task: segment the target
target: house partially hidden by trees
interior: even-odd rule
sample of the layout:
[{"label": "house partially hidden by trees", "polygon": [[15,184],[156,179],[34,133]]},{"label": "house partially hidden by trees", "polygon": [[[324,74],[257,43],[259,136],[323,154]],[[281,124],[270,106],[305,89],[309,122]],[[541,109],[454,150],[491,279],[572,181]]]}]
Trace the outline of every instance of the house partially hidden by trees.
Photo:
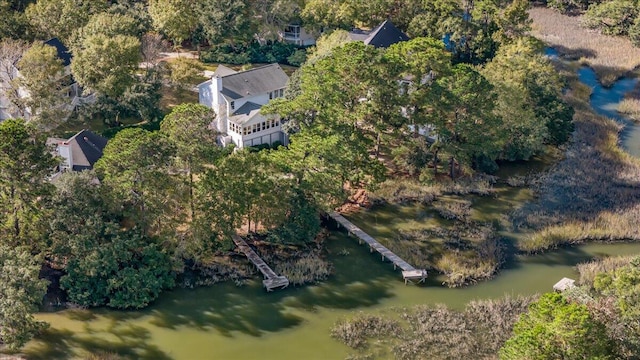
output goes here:
[{"label": "house partially hidden by trees", "polygon": [[285,42],[300,46],[310,46],[316,44],[316,38],[313,33],[306,31],[304,27],[298,23],[293,23],[288,25],[278,34],[280,39]]},{"label": "house partially hidden by trees", "polygon": [[[0,61],[8,61],[12,63],[0,64],[0,120],[11,118],[21,117],[27,120],[50,107],[68,112],[78,105],[85,102],[90,101],[91,97],[82,97],[80,88],[71,73],[71,67],[72,55],[68,48],[57,38],[53,38],[40,44],[33,44],[32,48],[38,46],[53,47],[55,55],[50,59],[46,58],[47,51],[41,52],[21,49],[16,51],[16,56],[3,58]],[[60,72],[48,61],[59,62],[61,67]],[[49,99],[43,93],[51,94],[56,99]],[[52,87],[56,88],[54,90],[48,89]],[[46,73],[39,74],[42,71]]]},{"label": "house partially hidden by trees", "polygon": [[220,133],[220,141],[224,146],[234,144],[239,148],[278,143],[287,144],[287,136],[281,129],[280,118],[273,116],[265,116],[260,113],[261,107],[273,99],[283,97],[289,78],[277,63],[239,72],[221,65],[215,71],[212,79],[198,85],[199,97],[199,103],[215,110],[216,116],[212,128]]},{"label": "house partially hidden by trees", "polygon": [[409,37],[395,26],[391,21],[386,20],[372,30],[353,29],[349,34],[350,39],[354,41],[361,41],[365,43],[365,45],[370,45],[379,48],[387,48],[396,43],[409,40]]},{"label": "house partially hidden by trees", "polygon": [[69,139],[51,138],[47,138],[47,145],[51,147],[55,156],[62,158],[57,170],[60,172],[69,171],[80,171],[92,169],[94,165],[102,156],[107,143],[107,139],[100,135],[94,133],[88,130],[82,130]]}]

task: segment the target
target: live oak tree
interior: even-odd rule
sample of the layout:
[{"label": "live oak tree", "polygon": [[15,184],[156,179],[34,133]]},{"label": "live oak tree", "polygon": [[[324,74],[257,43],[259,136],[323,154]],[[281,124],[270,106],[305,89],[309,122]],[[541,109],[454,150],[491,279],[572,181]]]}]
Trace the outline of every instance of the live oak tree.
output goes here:
[{"label": "live oak tree", "polygon": [[557,72],[550,62],[542,53],[541,48],[531,39],[523,38],[501,47],[494,59],[485,66],[482,72],[496,87],[498,93],[497,112],[502,112],[503,126],[506,137],[506,142],[502,157],[509,160],[525,159],[542,150],[543,144],[559,145],[567,141],[573,129],[572,119],[574,110],[562,99],[562,90],[563,85]]},{"label": "live oak tree", "polygon": [[197,17],[205,39],[211,44],[214,44],[226,41],[233,43],[240,43],[247,42],[254,36],[253,25],[251,22],[252,16],[252,11],[250,1],[244,0],[221,0],[217,1],[200,1],[197,11]]},{"label": "live oak tree", "polygon": [[37,247],[36,242],[42,235],[42,216],[45,209],[43,203],[50,193],[52,185],[47,181],[47,177],[55,167],[56,162],[46,146],[44,136],[36,131],[33,126],[27,124],[21,119],[7,119],[0,123],[0,233],[4,242],[9,245],[14,246],[22,244]]},{"label": "live oak tree", "polygon": [[33,35],[26,17],[24,14],[22,6],[16,6],[13,1],[4,0],[0,0],[0,13],[3,14],[3,20],[0,24],[0,40],[5,39],[17,39],[30,40]]},{"label": "live oak tree", "polygon": [[17,63],[21,76],[14,80],[16,87],[26,90],[29,94],[21,99],[22,105],[32,116],[31,121],[35,121],[38,125],[46,129],[53,128],[69,115],[71,100],[67,93],[72,82],[71,75],[65,73],[65,69],[55,47],[40,43],[34,43],[23,55]]},{"label": "live oak tree", "polygon": [[143,234],[150,234],[156,231],[175,229],[174,225],[181,213],[176,208],[179,204],[178,200],[181,195],[181,190],[178,184],[168,171],[175,150],[173,146],[164,135],[158,132],[150,132],[137,127],[120,131],[114,138],[110,140],[104,150],[103,155],[94,167],[101,180],[114,191],[114,196],[126,203],[131,210],[128,214],[134,222],[143,229]]},{"label": "live oak tree", "polygon": [[151,17],[155,29],[164,34],[173,41],[176,46],[181,44],[184,40],[189,39],[198,25],[198,15],[197,10],[202,0],[149,0],[148,11]]},{"label": "live oak tree", "polygon": [[141,59],[140,50],[140,43],[137,38],[125,35],[108,36],[103,34],[96,34],[84,38],[81,48],[74,49],[74,57],[71,67],[74,76],[78,83],[90,91],[96,91],[113,98],[121,96],[135,81],[135,72]]},{"label": "live oak tree", "polygon": [[28,248],[11,246],[1,243],[0,248],[0,342],[11,350],[16,351],[27,342],[39,331],[45,328],[46,324],[35,319],[32,314],[37,312],[47,289],[47,281],[38,277],[41,267],[39,257],[34,257]]},{"label": "live oak tree", "polygon": [[79,256],[70,257],[66,267],[67,274],[60,279],[61,287],[67,291],[70,301],[83,306],[106,306],[120,309],[139,308],[145,307],[152,301],[156,299],[162,290],[170,288],[174,285],[174,275],[169,257],[161,250],[159,245],[152,239],[146,237],[138,230],[120,230],[117,223],[105,223],[97,238],[93,239]]},{"label": "live oak tree", "polygon": [[25,13],[31,25],[44,37],[58,37],[61,41],[66,42],[70,39],[74,30],[83,27],[88,21],[91,15],[98,13],[106,9],[108,5],[106,2],[89,0],[38,0],[27,7]]}]

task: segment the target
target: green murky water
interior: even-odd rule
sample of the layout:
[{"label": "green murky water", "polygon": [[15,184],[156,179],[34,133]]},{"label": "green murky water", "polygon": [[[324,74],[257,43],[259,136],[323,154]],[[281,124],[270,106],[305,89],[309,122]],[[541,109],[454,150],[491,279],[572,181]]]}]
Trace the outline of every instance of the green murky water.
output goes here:
[{"label": "green murky water", "polygon": [[229,283],[195,290],[179,290],[163,294],[153,306],[142,311],[124,312],[103,310],[85,311],[65,311],[57,313],[39,314],[38,318],[51,322],[51,328],[42,336],[28,345],[25,351],[33,359],[64,359],[80,357],[87,352],[109,351],[116,352],[133,359],[343,359],[349,352],[348,348],[330,337],[329,330],[336,320],[359,311],[386,311],[391,307],[401,307],[429,303],[444,303],[459,308],[472,299],[500,297],[505,294],[527,294],[549,291],[554,283],[563,276],[575,277],[574,264],[597,256],[640,253],[640,244],[591,245],[568,249],[533,257],[517,258],[493,280],[462,289],[450,289],[440,286],[440,278],[430,278],[427,284],[405,286],[398,272],[344,234],[334,233],[328,240],[328,247],[335,266],[335,276],[319,285],[266,294],[257,280],[240,289]]}]

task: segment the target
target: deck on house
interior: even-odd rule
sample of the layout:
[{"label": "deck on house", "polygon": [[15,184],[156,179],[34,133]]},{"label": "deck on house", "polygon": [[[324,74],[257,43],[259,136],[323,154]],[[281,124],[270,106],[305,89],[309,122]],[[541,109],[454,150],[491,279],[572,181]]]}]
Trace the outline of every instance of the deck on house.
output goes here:
[{"label": "deck on house", "polygon": [[395,270],[398,266],[402,270],[402,274],[406,284],[408,281],[417,280],[420,282],[424,282],[427,276],[427,271],[423,269],[417,269],[409,264],[405,261],[365,232],[338,213],[334,211],[329,213],[329,216],[335,220],[338,224],[342,226],[351,234],[357,237],[360,243],[364,242],[369,245],[371,252],[374,250],[381,254],[383,262],[386,258],[393,263]]},{"label": "deck on house", "polygon": [[290,281],[284,276],[280,276],[275,273],[253,249],[238,235],[233,235],[233,240],[236,245],[257,268],[262,273],[264,278],[263,283],[268,292],[276,289],[282,289],[288,286]]}]

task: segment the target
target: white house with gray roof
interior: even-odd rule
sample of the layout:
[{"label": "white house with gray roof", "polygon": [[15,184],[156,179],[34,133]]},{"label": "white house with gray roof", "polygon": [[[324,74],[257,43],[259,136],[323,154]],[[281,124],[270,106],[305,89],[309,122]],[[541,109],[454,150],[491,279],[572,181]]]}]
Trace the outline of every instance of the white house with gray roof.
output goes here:
[{"label": "white house with gray roof", "polygon": [[271,64],[244,71],[238,72],[222,65],[218,66],[211,79],[198,85],[199,97],[199,103],[211,108],[216,112],[217,118],[211,126],[222,134],[220,138],[223,145],[228,145],[232,143],[239,148],[269,144],[269,145],[279,142],[286,145],[288,140],[281,128],[280,118],[273,116],[266,116],[260,113],[260,108],[274,98],[283,97],[289,78],[278,64]]}]

